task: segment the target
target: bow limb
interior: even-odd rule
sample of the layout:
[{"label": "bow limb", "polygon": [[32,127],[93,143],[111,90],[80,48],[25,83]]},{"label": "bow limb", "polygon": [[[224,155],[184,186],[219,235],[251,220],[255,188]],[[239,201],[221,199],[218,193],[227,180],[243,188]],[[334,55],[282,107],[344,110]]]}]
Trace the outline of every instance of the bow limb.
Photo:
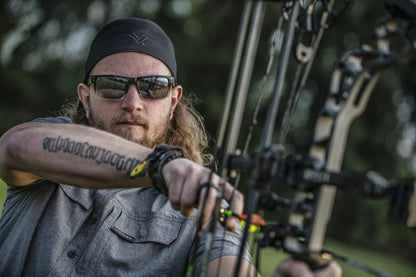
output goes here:
[{"label": "bow limb", "polygon": [[[263,1],[256,1],[254,5],[253,17],[251,26],[248,37],[246,49],[240,75],[240,81],[237,87],[238,94],[235,100],[233,114],[231,121],[232,123],[229,127],[228,137],[224,151],[225,154],[229,153],[235,150],[237,143],[238,136],[241,125],[245,105],[253,68],[260,35],[265,11],[266,3]],[[226,161],[227,155],[224,155],[223,167]],[[226,176],[226,173],[222,174]]]},{"label": "bow limb", "polygon": [[[277,76],[275,82],[273,94],[266,121],[266,125],[263,133],[262,146],[263,149],[270,146],[278,108],[279,106],[279,102],[283,89],[284,80],[286,75],[289,58],[289,54],[292,46],[295,29],[296,20],[299,13],[300,5],[299,0],[295,0],[293,4],[292,10],[290,15],[289,22],[284,35],[284,40],[282,44],[282,51],[279,57],[279,67],[277,71]],[[259,179],[259,168],[255,168],[252,172],[252,175],[249,181],[250,191],[249,198],[247,204],[247,223],[244,229],[243,236],[237,263],[234,273],[234,277],[239,276],[242,258],[248,236],[252,214],[255,212],[259,198],[259,189],[256,187]],[[256,167],[258,167],[260,163],[256,162]]]},{"label": "bow limb", "polygon": [[[230,149],[234,149],[236,144],[241,123],[253,66],[265,9],[265,3],[262,1],[255,2],[246,0],[244,6],[234,58],[227,86],[226,100],[224,106],[223,111],[219,125],[214,153],[214,161],[212,161],[210,182],[211,184],[216,165],[219,160],[222,149],[230,111],[238,74],[244,43],[247,33],[250,17],[251,14],[253,22],[249,31],[247,46],[242,66],[240,81],[238,85],[235,107],[232,120],[233,123],[228,131],[228,139],[224,153],[228,153]],[[224,192],[221,188],[218,192],[210,227],[208,231],[202,262],[202,269],[199,275],[204,277],[207,272],[210,253],[219,213],[218,212]],[[202,229],[202,220],[197,223],[196,245],[198,244],[203,234]],[[204,210],[209,190],[201,199],[202,205],[199,206]],[[227,170],[222,173],[223,178],[221,184],[227,179]],[[221,266],[221,262],[218,266],[217,276]],[[233,201],[234,195],[233,192],[230,202]],[[223,183],[221,187],[227,187]],[[192,274],[195,275],[194,268]],[[254,4],[254,12],[252,12]]]}]

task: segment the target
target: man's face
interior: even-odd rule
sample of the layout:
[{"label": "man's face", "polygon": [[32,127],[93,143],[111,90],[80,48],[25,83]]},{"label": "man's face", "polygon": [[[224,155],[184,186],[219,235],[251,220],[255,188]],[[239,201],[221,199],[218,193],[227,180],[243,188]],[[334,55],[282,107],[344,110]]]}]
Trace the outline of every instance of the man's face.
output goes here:
[{"label": "man's face", "polygon": [[[107,131],[150,148],[165,141],[174,110],[182,94],[182,88],[179,86],[174,87],[166,98],[154,100],[145,100],[140,97],[136,87],[131,84],[124,99],[120,100],[110,100],[99,98],[96,93],[92,84],[88,87],[81,84],[78,88],[80,99],[86,99],[83,102],[87,117],[91,126]],[[171,75],[169,70],[165,64],[159,60],[151,56],[145,54],[133,52],[123,52],[108,56],[99,61],[92,71],[90,75],[117,75],[127,77],[137,77],[151,75]]]}]

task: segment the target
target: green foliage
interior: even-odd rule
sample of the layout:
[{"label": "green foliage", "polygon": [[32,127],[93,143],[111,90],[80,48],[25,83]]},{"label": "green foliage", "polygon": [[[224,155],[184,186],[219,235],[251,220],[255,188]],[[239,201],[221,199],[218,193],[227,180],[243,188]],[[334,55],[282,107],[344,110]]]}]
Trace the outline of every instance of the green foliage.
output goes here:
[{"label": "green foliage", "polygon": [[[178,64],[178,79],[186,93],[194,93],[202,100],[198,108],[205,117],[208,131],[215,136],[224,98],[224,93],[236,42],[243,1],[173,0],[114,1],[104,0],[91,2],[78,0],[72,1],[20,1],[4,0],[0,12],[0,42],[1,46],[0,83],[0,134],[15,125],[40,116],[48,116],[60,109],[62,102],[76,99],[76,85],[83,79],[83,61],[87,55],[88,47],[95,32],[112,19],[129,16],[145,17],[157,21],[170,36],[175,46]],[[416,66],[414,61],[403,69],[397,67],[383,73],[364,114],[353,125],[350,131],[344,163],[344,169],[359,171],[375,170],[390,178],[415,177],[415,117],[416,79],[414,75]],[[328,92],[333,63],[348,51],[371,38],[375,26],[387,13],[383,6],[383,1],[355,1],[353,6],[336,26],[326,31],[306,88],[308,92],[299,99],[304,108],[297,112],[287,140],[288,153],[306,153],[313,133],[314,121]],[[416,236],[402,225],[391,225],[386,218],[388,207],[384,201],[366,201],[354,194],[340,193],[336,201],[335,213],[330,224],[329,235],[345,242],[357,243],[379,250],[390,250],[391,255],[415,258]],[[259,86],[269,46],[271,34],[277,23],[280,7],[275,1],[269,1],[248,99],[249,109],[246,113],[240,143],[245,141],[246,130],[259,93]],[[258,119],[259,123],[254,132],[253,150],[257,150],[270,93],[266,92]],[[287,98],[283,95],[276,130],[280,127],[282,115]],[[293,76],[294,68],[289,68],[289,76]],[[267,87],[272,88],[271,80]],[[359,276],[352,273],[346,276]]]},{"label": "green foliage", "polygon": [[[390,251],[374,251],[374,249],[370,249],[365,247],[361,244],[348,243],[348,244],[333,240],[328,240],[326,246],[327,247],[338,254],[371,267],[375,269],[381,270],[397,276],[414,276],[416,273],[416,268],[413,262],[404,259],[400,256],[392,256]],[[366,277],[375,276],[373,275],[359,270],[339,260],[334,259],[339,262],[343,270],[343,276]]]}]

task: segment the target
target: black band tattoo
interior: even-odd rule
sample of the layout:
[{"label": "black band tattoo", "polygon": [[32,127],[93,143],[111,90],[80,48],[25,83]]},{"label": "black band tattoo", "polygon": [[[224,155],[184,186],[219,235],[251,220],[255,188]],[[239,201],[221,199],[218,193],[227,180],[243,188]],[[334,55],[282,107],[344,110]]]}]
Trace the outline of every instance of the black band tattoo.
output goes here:
[{"label": "black band tattoo", "polygon": [[136,164],[140,162],[140,161],[134,158],[128,158],[125,156],[97,146],[92,145],[87,142],[81,142],[59,136],[57,137],[45,137],[43,141],[43,149],[48,152],[57,153],[66,153],[74,155],[82,158],[91,160],[95,161],[98,165],[103,164],[108,164],[111,166],[115,167],[117,171],[125,171],[129,174]]}]

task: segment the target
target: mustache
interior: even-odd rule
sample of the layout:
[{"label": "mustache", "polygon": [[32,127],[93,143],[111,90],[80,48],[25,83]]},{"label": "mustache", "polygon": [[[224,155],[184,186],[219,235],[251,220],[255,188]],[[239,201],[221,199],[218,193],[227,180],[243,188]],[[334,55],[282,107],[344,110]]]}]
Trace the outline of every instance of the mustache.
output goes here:
[{"label": "mustache", "polygon": [[133,122],[139,125],[141,125],[145,127],[146,128],[148,128],[149,124],[148,120],[144,119],[137,115],[127,114],[121,114],[114,119],[111,124],[112,127],[118,124],[128,122]]}]

